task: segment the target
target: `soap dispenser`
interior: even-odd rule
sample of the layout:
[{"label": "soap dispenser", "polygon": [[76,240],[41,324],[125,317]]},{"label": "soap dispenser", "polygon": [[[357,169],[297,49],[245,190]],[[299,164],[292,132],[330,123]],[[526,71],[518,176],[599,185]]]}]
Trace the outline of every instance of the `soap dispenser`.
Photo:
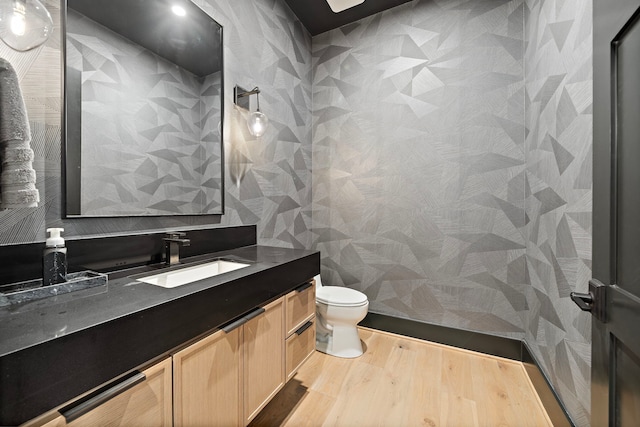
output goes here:
[{"label": "soap dispenser", "polygon": [[46,230],[49,236],[46,240],[46,247],[43,256],[43,286],[47,286],[64,282],[66,281],[67,269],[65,240],[59,235],[65,229],[59,228],[50,228]]}]

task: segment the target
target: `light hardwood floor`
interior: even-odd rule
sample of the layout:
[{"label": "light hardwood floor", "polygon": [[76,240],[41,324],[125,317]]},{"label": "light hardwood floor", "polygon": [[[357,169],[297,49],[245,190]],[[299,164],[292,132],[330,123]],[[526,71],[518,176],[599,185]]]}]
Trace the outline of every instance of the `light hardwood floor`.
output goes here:
[{"label": "light hardwood floor", "polygon": [[365,354],[356,359],[341,359],[316,352],[253,422],[250,426],[356,426],[360,427],[377,426],[436,426],[445,427],[488,426],[539,427],[552,425],[520,362],[500,358],[382,332],[361,328],[360,335],[366,347]]}]

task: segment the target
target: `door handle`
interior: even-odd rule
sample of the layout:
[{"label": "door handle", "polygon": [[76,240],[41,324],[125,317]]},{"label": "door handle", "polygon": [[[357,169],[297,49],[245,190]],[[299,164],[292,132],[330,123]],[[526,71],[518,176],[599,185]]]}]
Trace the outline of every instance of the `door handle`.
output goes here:
[{"label": "door handle", "polygon": [[604,323],[607,323],[607,315],[606,311],[607,303],[607,286],[595,278],[589,281],[588,293],[571,292],[570,297],[582,311],[590,312],[595,318]]},{"label": "door handle", "polygon": [[583,311],[591,312],[593,308],[594,302],[594,296],[592,292],[586,293],[571,292],[570,297],[579,308]]}]

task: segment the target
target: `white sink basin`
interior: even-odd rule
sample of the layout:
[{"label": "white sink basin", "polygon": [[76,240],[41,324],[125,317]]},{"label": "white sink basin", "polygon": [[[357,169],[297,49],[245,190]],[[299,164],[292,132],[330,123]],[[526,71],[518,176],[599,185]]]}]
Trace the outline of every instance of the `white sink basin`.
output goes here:
[{"label": "white sink basin", "polygon": [[137,280],[154,285],[166,288],[172,288],[180,286],[200,280],[247,267],[251,264],[223,260],[215,261],[195,266],[173,271],[137,278]]}]

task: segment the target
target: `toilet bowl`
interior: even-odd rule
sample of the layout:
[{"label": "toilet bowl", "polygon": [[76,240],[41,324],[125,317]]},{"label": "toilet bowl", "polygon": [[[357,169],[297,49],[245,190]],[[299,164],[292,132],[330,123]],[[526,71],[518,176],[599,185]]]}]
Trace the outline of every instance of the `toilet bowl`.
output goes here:
[{"label": "toilet bowl", "polygon": [[316,349],[327,354],[344,358],[354,358],[364,354],[356,325],[366,316],[369,304],[366,295],[353,289],[335,286],[323,286],[319,275],[314,277],[316,284]]}]

